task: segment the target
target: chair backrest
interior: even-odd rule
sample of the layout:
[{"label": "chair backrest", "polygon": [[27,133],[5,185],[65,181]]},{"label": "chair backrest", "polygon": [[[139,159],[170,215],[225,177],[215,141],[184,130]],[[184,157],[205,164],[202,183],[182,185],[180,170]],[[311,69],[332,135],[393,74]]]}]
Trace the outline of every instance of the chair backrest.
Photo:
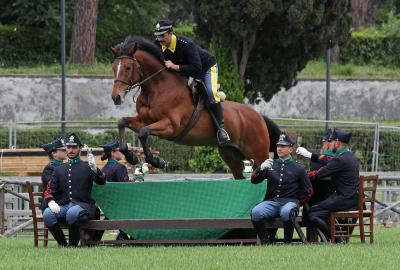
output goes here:
[{"label": "chair backrest", "polygon": [[38,216],[41,216],[40,211],[41,202],[43,193],[40,191],[34,191],[34,186],[38,186],[41,187],[41,183],[33,183],[29,181],[26,181],[26,185],[29,197],[29,203],[34,224],[36,223],[36,220]]},{"label": "chair backrest", "polygon": [[360,214],[360,219],[363,215],[363,213],[367,206],[368,204],[369,209],[373,215],[374,211],[375,201],[377,187],[379,176],[377,175],[373,175],[369,176],[360,176],[359,181],[359,198],[358,203]]}]

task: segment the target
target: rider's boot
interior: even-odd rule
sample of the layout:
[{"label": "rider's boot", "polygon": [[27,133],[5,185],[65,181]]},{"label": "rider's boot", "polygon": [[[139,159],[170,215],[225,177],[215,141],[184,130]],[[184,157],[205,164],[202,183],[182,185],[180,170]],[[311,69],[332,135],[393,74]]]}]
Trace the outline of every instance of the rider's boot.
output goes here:
[{"label": "rider's boot", "polygon": [[230,138],[228,134],[225,129],[224,124],[224,119],[223,114],[222,107],[220,102],[216,103],[214,103],[210,104],[210,110],[214,116],[218,124],[218,127],[217,138],[220,145],[224,144],[230,141]]}]

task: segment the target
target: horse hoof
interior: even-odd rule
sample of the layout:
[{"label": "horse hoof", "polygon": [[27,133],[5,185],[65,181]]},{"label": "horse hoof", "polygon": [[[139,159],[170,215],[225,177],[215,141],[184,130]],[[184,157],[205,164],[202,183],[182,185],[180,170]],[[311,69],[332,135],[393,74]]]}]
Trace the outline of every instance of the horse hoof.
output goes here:
[{"label": "horse hoof", "polygon": [[126,143],[121,145],[120,146],[119,148],[120,152],[124,153],[128,151],[128,147]]},{"label": "horse hoof", "polygon": [[153,162],[151,164],[155,167],[160,169],[164,169],[166,166],[166,162],[162,159],[155,157],[153,160]]},{"label": "horse hoof", "polygon": [[163,159],[159,159],[158,162],[159,165],[158,168],[163,169],[166,167],[166,163]]}]

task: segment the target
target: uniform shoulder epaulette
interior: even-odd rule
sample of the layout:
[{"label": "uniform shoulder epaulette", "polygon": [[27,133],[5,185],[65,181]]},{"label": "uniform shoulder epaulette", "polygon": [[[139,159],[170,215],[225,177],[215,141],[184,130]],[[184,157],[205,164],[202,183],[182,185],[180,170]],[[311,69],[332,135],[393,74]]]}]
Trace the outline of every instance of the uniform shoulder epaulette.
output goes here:
[{"label": "uniform shoulder epaulette", "polygon": [[183,43],[187,44],[188,42],[187,41],[183,39],[178,37],[177,40]]}]

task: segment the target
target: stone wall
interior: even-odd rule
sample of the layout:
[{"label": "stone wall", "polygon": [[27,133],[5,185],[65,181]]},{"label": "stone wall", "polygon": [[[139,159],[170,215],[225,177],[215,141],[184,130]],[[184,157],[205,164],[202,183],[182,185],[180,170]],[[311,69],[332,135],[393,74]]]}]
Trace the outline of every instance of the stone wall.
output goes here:
[{"label": "stone wall", "polygon": [[[57,120],[61,119],[61,81],[60,77],[0,77],[0,121],[6,121],[15,119],[19,121],[48,120]],[[125,103],[120,106],[115,106],[111,98],[111,94],[113,82],[112,78],[66,78],[66,120],[80,120],[102,118],[117,118],[134,114],[134,105],[132,101],[132,96],[128,95]]]},{"label": "stone wall", "polygon": [[[400,81],[370,81],[348,80],[331,81],[330,100],[330,111],[331,119],[367,120],[372,121],[395,118],[400,118]],[[254,106],[258,111],[271,117],[292,117],[325,119],[326,101],[326,81],[299,81],[297,85],[286,91],[282,90],[275,95],[268,103],[262,102]]]},{"label": "stone wall", "polygon": [[[331,119],[339,119],[368,120],[373,121],[383,119],[400,118],[400,81],[370,81],[348,80],[331,81]],[[16,77],[2,76],[0,80],[0,121],[16,120],[21,121],[46,120],[57,120],[61,118],[61,79],[57,77]],[[120,106],[115,106],[111,100],[112,78],[106,77],[94,77],[88,78],[75,77],[66,79],[66,120],[104,119],[115,118],[133,115],[135,106],[132,100],[133,93],[128,94],[124,103]],[[297,85],[287,91],[283,90],[276,94],[268,103],[262,102],[254,106],[260,112],[271,117],[325,118],[325,92],[326,86],[324,81],[300,81]]]}]

